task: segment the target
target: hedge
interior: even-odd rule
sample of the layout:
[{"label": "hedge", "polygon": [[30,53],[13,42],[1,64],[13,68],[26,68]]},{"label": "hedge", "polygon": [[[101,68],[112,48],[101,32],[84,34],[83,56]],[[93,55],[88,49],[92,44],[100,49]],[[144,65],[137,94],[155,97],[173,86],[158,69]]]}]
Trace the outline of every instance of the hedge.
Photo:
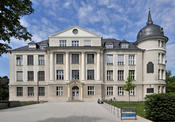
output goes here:
[{"label": "hedge", "polygon": [[145,99],[146,99],[145,104],[145,114],[146,118],[156,122],[165,121],[175,121],[175,93],[168,93],[164,94],[159,94],[147,95]]}]

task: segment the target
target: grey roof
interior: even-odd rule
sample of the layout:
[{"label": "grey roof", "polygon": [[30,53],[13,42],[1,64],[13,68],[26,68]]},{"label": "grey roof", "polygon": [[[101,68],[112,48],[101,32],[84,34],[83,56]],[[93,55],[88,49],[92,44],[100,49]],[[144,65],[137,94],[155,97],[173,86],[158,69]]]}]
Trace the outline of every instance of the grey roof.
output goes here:
[{"label": "grey roof", "polygon": [[147,24],[146,22],[147,25],[140,30],[137,36],[137,42],[136,40],[137,43],[144,39],[148,37],[163,36],[164,38],[164,35],[163,28],[158,25],[154,24],[153,23],[151,16],[150,10],[149,9]]}]

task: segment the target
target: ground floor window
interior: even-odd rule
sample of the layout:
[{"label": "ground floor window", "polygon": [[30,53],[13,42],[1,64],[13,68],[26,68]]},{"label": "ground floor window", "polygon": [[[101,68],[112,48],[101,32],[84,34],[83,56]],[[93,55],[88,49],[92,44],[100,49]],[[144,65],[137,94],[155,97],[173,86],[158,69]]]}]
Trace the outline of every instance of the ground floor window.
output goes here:
[{"label": "ground floor window", "polygon": [[112,86],[108,86],[107,89],[107,94],[108,96],[112,96],[113,94],[113,87]]},{"label": "ground floor window", "polygon": [[88,86],[88,95],[94,95],[94,86]]},{"label": "ground floor window", "polygon": [[45,96],[45,87],[39,87],[39,94],[38,92],[39,96]]},{"label": "ground floor window", "polygon": [[56,95],[59,96],[63,96],[63,86],[57,86],[56,89]]},{"label": "ground floor window", "polygon": [[124,95],[124,92],[122,87],[118,87],[118,95],[120,96]]},{"label": "ground floor window", "polygon": [[147,93],[154,93],[154,88],[147,88]]},{"label": "ground floor window", "polygon": [[34,87],[28,87],[28,96],[34,96]]},{"label": "ground floor window", "polygon": [[17,87],[17,96],[23,96],[23,87]]},{"label": "ground floor window", "polygon": [[130,90],[129,94],[132,96],[135,95],[135,89],[131,89],[133,90]]},{"label": "ground floor window", "polygon": [[158,93],[161,93],[161,86],[158,86]]}]

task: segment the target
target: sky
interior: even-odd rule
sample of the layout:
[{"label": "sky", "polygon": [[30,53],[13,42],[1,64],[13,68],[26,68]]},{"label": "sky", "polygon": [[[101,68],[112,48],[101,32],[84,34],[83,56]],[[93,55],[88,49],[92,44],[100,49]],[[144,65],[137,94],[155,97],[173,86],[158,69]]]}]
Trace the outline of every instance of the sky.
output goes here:
[{"label": "sky", "polygon": [[[55,33],[63,30],[69,27],[76,25],[95,33],[100,35],[104,38],[115,38],[121,40],[125,39],[132,42],[136,41],[137,34],[141,28],[143,28],[146,24],[148,13],[149,8],[150,8],[153,21],[154,24],[160,25],[164,29],[164,33],[169,39],[167,46],[167,70],[171,70],[173,75],[175,75],[175,33],[175,0],[32,0],[34,10],[35,10],[33,14],[27,16],[21,17],[20,21],[23,26],[27,27],[28,31],[33,35],[32,39],[37,42],[48,39],[48,36]],[[0,57],[0,76],[9,76],[9,59],[8,54],[5,54]],[[13,49],[26,45],[30,41],[19,40],[12,38],[10,44]]]}]

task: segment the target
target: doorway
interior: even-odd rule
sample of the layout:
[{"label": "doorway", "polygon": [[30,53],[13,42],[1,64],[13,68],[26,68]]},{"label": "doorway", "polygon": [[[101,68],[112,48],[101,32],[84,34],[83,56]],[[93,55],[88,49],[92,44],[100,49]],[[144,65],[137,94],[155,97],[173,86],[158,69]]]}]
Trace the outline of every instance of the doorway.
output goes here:
[{"label": "doorway", "polygon": [[78,86],[74,86],[73,88],[72,86],[72,100],[79,100],[79,87]]}]

